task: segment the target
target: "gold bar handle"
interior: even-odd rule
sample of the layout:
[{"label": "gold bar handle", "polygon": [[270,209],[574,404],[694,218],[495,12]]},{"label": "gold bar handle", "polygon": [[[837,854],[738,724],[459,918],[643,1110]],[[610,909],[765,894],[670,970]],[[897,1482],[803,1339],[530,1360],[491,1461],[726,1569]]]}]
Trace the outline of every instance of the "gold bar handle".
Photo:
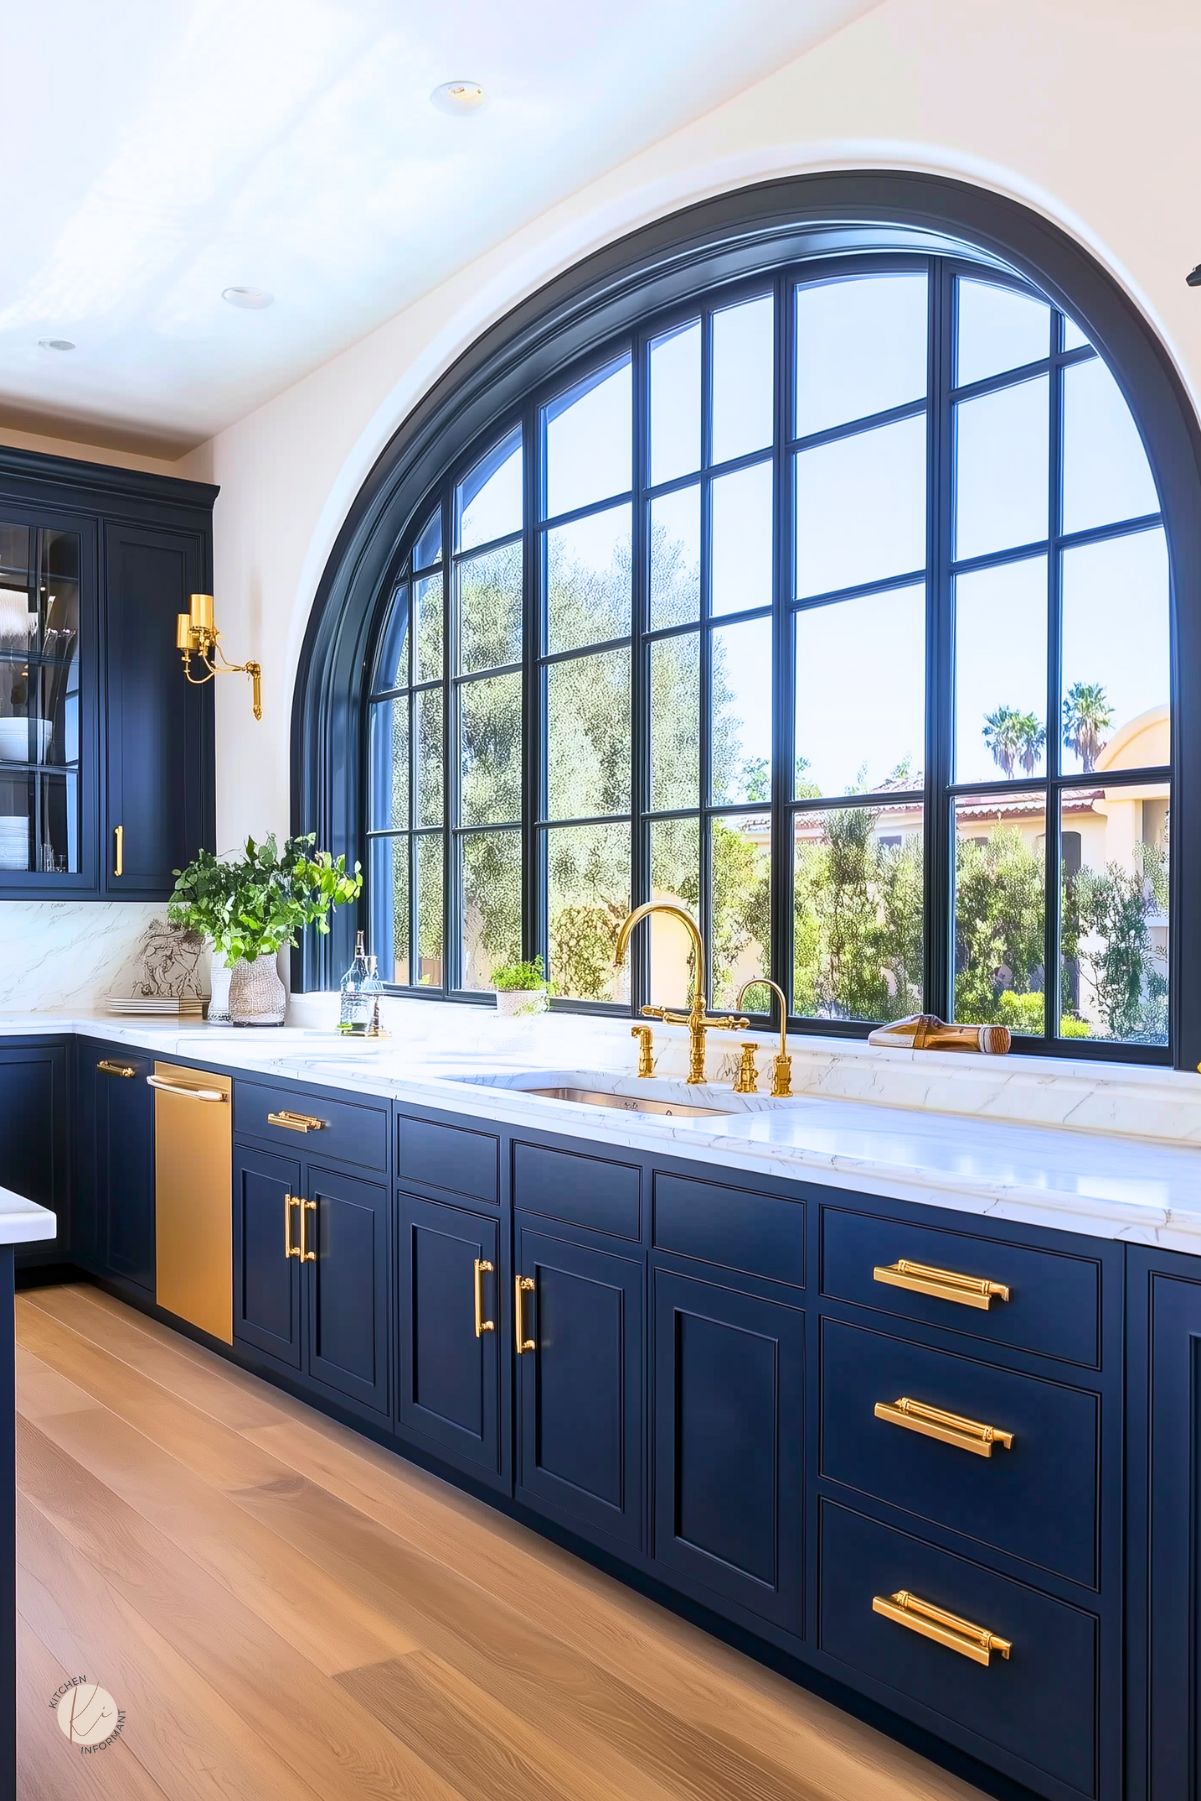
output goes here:
[{"label": "gold bar handle", "polygon": [[876,1402],[873,1416],[882,1421],[937,1440],[990,1459],[995,1445],[1008,1450],[1013,1446],[1015,1436],[1011,1432],[939,1409],[908,1397],[901,1397],[893,1402]]},{"label": "gold bar handle", "polygon": [[155,1075],[150,1075],[145,1079],[152,1088],[184,1098],[217,1104],[226,1104],[230,1097],[225,1091],[205,1087],[176,1083]]},{"label": "gold bar handle", "polygon": [[474,1330],[476,1339],[480,1339],[484,1334],[495,1330],[495,1321],[484,1318],[484,1305],[483,1280],[484,1276],[493,1273],[494,1266],[491,1260],[476,1258],[474,1262],[473,1282],[474,1286]]},{"label": "gold bar handle", "polygon": [[517,1275],[514,1284],[514,1322],[515,1348],[518,1355],[533,1351],[537,1348],[535,1339],[525,1337],[525,1328],[523,1316],[523,1296],[535,1289],[535,1281],[532,1277]]},{"label": "gold bar handle", "polygon": [[894,1264],[873,1267],[873,1278],[876,1282],[982,1310],[988,1310],[994,1300],[1005,1302],[1011,1299],[1011,1290],[1007,1285],[899,1258]]},{"label": "gold bar handle", "polygon": [[1008,1660],[1013,1649],[1012,1642],[984,1628],[922,1600],[904,1589],[887,1596],[875,1596],[872,1601],[872,1611],[985,1667],[990,1664],[991,1655],[995,1653]]},{"label": "gold bar handle", "polygon": [[302,1133],[324,1129],[328,1122],[313,1116],[303,1114],[288,1110],[267,1113],[267,1124]]},{"label": "gold bar handle", "polygon": [[317,1253],[309,1248],[307,1236],[307,1215],[311,1212],[317,1212],[317,1201],[302,1198],[299,1202],[300,1210],[300,1233],[299,1260],[303,1263],[317,1261]]},{"label": "gold bar handle", "polygon": [[289,1259],[295,1257],[299,1259],[302,1254],[300,1247],[293,1244],[291,1233],[291,1214],[293,1208],[303,1208],[301,1199],[289,1193],[284,1194],[284,1237],[285,1257]]},{"label": "gold bar handle", "polygon": [[100,1059],[96,1066],[97,1070],[108,1075],[129,1079],[134,1077],[137,1073],[135,1067],[125,1064],[121,1064],[109,1059]]},{"label": "gold bar handle", "polygon": [[114,829],[114,859],[113,874],[114,878],[122,878],[124,870],[124,825],[117,825]]}]

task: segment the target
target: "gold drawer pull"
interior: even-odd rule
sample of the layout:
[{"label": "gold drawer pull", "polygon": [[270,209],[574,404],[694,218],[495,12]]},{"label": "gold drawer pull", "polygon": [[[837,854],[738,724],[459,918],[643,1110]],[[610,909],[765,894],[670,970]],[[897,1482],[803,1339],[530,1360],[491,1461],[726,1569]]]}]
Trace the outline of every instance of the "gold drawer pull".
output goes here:
[{"label": "gold drawer pull", "polygon": [[474,1329],[476,1339],[481,1338],[484,1334],[495,1330],[495,1322],[484,1318],[483,1276],[493,1273],[494,1266],[491,1260],[476,1258],[474,1262]]},{"label": "gold drawer pull", "polygon": [[300,1258],[302,1254],[300,1247],[292,1243],[291,1230],[291,1213],[293,1208],[303,1208],[301,1199],[289,1193],[284,1194],[284,1245],[286,1258]]},{"label": "gold drawer pull", "polygon": [[984,1628],[922,1600],[905,1590],[899,1590],[888,1596],[875,1596],[871,1604],[874,1612],[987,1668],[994,1652],[1008,1661],[1013,1647],[1011,1642]]},{"label": "gold drawer pull", "polygon": [[267,1114],[267,1124],[302,1133],[324,1129],[328,1122],[316,1117],[288,1110],[275,1111]]},{"label": "gold drawer pull", "polygon": [[299,1202],[300,1212],[300,1242],[298,1254],[301,1263],[317,1260],[317,1253],[308,1247],[307,1234],[307,1217],[310,1212],[317,1212],[317,1201],[301,1198]]},{"label": "gold drawer pull", "polygon": [[124,872],[124,825],[117,825],[114,829],[114,853],[113,876],[120,879]]},{"label": "gold drawer pull", "polygon": [[535,1289],[535,1282],[532,1277],[517,1275],[514,1284],[514,1328],[516,1353],[519,1355],[536,1350],[536,1340],[525,1336],[526,1329],[523,1318],[523,1296]]},{"label": "gold drawer pull", "polygon": [[1002,1429],[939,1409],[908,1397],[901,1397],[893,1402],[876,1402],[873,1415],[879,1420],[940,1441],[983,1457],[991,1457],[995,1445],[1008,1450],[1013,1446],[1014,1434]]},{"label": "gold drawer pull", "polygon": [[1007,1285],[926,1265],[906,1259],[901,1259],[890,1265],[873,1267],[873,1279],[877,1282],[964,1305],[981,1310],[988,1310],[994,1300],[1009,1301],[1012,1293]]},{"label": "gold drawer pull", "polygon": [[109,1075],[129,1079],[136,1075],[136,1069],[132,1066],[118,1063],[109,1059],[100,1059],[96,1066],[97,1070]]}]

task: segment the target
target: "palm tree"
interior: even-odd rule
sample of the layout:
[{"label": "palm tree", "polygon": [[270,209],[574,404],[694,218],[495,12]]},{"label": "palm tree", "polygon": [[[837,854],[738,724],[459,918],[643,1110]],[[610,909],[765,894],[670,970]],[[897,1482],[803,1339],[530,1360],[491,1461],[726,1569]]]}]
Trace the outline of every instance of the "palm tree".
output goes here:
[{"label": "palm tree", "polygon": [[1036,715],[1027,711],[1019,715],[1018,726],[1019,740],[1019,761],[1028,776],[1035,773],[1046,743],[1046,731]]},{"label": "palm tree", "polygon": [[983,736],[995,762],[1006,777],[1012,777],[1017,760],[1022,751],[1024,740],[1022,728],[1023,715],[1013,707],[1001,706],[985,717]]},{"label": "palm tree", "polygon": [[1085,773],[1092,773],[1105,742],[1104,735],[1112,725],[1114,714],[1101,684],[1076,682],[1068,689],[1063,702],[1063,743],[1079,757]]}]

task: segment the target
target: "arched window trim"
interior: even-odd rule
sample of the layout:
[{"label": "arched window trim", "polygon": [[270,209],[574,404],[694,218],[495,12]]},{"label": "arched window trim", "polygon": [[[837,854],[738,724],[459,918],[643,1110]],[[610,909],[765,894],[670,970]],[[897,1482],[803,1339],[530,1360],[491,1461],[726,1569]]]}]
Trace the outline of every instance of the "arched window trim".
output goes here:
[{"label": "arched window trim", "polygon": [[[360,703],[385,574],[423,521],[432,489],[455,479],[522,412],[531,432],[547,389],[561,390],[616,339],[663,327],[671,311],[686,317],[721,284],[763,288],[793,262],[871,250],[874,262],[956,252],[997,279],[1028,285],[1077,318],[1130,397],[1160,489],[1177,593],[1196,594],[1201,561],[1199,454],[1197,424],[1166,354],[1121,290],[1073,240],[1017,204],[959,183],[899,175],[803,177],[724,196],[657,223],[592,257],[523,305],[470,349],[407,420],[379,461],[346,523],[321,583],[298,677],[294,718],[294,821],[356,855],[362,773]],[[1201,1049],[1200,958],[1183,927],[1201,896],[1201,845],[1192,821],[1201,797],[1195,684],[1175,679],[1180,669],[1201,668],[1201,631],[1195,606],[1173,605],[1173,858],[1172,1038],[1177,1065],[1194,1068]],[[327,986],[348,948],[336,938],[305,944],[295,972],[296,986]],[[1164,1062],[1159,1048],[1080,1042],[1071,1052]],[[945,1004],[946,983],[927,967],[927,1004]],[[927,890],[948,880],[944,857],[927,858]],[[821,1034],[839,1029],[832,1021],[806,1025]],[[928,758],[928,788],[939,784]]]}]

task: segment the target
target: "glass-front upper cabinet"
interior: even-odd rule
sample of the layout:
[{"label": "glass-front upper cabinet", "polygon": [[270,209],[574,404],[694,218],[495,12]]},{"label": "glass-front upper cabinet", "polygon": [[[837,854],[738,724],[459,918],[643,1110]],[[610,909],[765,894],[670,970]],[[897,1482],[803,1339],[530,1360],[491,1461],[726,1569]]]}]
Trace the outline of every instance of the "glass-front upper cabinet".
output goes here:
[{"label": "glass-front upper cabinet", "polygon": [[42,890],[62,877],[64,888],[78,886],[92,859],[86,807],[96,776],[84,701],[84,671],[92,667],[92,550],[90,529],[0,517],[0,883],[11,890],[33,885]]}]

